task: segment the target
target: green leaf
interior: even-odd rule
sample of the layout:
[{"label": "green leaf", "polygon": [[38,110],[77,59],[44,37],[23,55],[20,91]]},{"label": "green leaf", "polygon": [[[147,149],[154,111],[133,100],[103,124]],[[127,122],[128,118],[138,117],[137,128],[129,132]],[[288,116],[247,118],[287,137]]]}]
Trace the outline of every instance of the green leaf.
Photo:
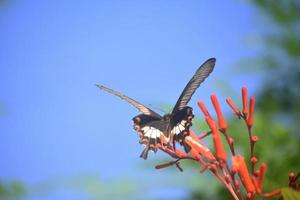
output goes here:
[{"label": "green leaf", "polygon": [[284,200],[300,200],[300,192],[289,188],[283,188],[282,191],[282,195]]}]

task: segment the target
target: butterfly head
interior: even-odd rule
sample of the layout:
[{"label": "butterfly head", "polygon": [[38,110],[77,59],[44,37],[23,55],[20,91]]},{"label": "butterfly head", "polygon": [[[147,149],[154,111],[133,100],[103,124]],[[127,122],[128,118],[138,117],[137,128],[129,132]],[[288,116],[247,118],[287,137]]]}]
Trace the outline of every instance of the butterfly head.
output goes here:
[{"label": "butterfly head", "polygon": [[163,120],[166,122],[170,122],[171,118],[171,114],[167,114],[163,116]]}]

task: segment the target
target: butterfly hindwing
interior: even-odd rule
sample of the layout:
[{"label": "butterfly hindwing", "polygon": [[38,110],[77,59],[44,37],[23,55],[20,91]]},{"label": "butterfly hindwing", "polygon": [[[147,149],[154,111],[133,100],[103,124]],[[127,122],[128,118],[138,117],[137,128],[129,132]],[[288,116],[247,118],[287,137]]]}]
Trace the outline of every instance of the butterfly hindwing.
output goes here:
[{"label": "butterfly hindwing", "polygon": [[163,145],[167,145],[168,141],[164,134],[166,126],[166,123],[161,119],[154,116],[150,116],[142,114],[133,118],[134,128],[137,131],[140,138],[140,143],[145,145],[145,148],[141,154],[140,157],[147,159],[149,149],[155,152],[157,151],[157,144],[159,143]]},{"label": "butterfly hindwing", "polygon": [[176,112],[172,115],[171,124],[172,129],[171,132],[173,135],[173,140],[179,142],[184,148],[187,153],[190,151],[190,146],[183,141],[185,141],[184,138],[189,135],[189,129],[192,125],[192,121],[194,116],[192,112],[192,108],[187,106],[182,109]]}]

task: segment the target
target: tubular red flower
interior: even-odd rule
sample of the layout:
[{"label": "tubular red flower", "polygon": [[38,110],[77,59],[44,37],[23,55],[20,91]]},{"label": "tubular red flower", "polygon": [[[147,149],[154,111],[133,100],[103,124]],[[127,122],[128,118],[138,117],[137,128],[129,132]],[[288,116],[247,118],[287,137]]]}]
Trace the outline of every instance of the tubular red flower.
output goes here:
[{"label": "tubular red flower", "polygon": [[261,190],[259,190],[257,179],[253,176],[251,176],[251,179],[256,191],[256,192],[260,194],[261,192]]},{"label": "tubular red flower", "polygon": [[255,100],[254,96],[251,96],[250,98],[249,113],[249,117],[247,121],[247,125],[250,127],[252,127],[254,122],[254,114]]},{"label": "tubular red flower", "polygon": [[196,150],[194,150],[196,149],[192,147],[189,153],[192,157],[198,160],[201,159],[199,152]]},{"label": "tubular red flower", "polygon": [[259,172],[260,171],[257,181],[258,179],[257,183],[259,191],[260,192],[261,192],[263,184],[263,182],[267,166],[266,163],[262,163],[260,167],[260,168]]},{"label": "tubular red flower", "polygon": [[211,118],[211,117],[207,109],[202,101],[198,101],[197,103],[202,112],[203,112],[204,116],[207,116]]},{"label": "tubular red flower", "polygon": [[234,156],[233,157],[233,168],[235,168],[236,169],[241,180],[241,181],[245,187],[245,188],[248,193],[252,193],[255,192],[255,188],[252,182],[248,172],[247,166],[245,162],[244,157],[240,155],[236,155]]},{"label": "tubular red flower", "polygon": [[216,152],[216,157],[221,160],[225,161],[227,160],[227,156],[222,144],[219,131],[216,125],[215,121],[208,117],[206,117],[206,121],[212,131],[212,136],[214,144],[214,145]]},{"label": "tubular red flower", "polygon": [[233,103],[231,99],[229,98],[227,98],[226,101],[227,103],[232,109],[237,116],[240,117],[240,112]]},{"label": "tubular red flower", "polygon": [[[205,157],[208,161],[212,162],[216,160],[215,158],[209,149],[210,148],[208,148],[203,144],[199,141],[196,140],[189,136],[186,136],[185,141],[190,147],[191,145],[192,151],[193,149],[196,153],[197,151],[197,155],[201,155]],[[192,154],[191,151],[190,153]]]},{"label": "tubular red flower", "polygon": [[242,87],[242,97],[243,107],[243,111],[242,111],[244,116],[247,117],[248,113],[248,94],[247,94],[248,92],[246,87]]},{"label": "tubular red flower", "polygon": [[211,95],[211,100],[215,109],[215,112],[216,110],[219,126],[220,128],[225,130],[227,127],[226,121],[224,117],[220,108],[220,106],[217,98],[216,95]]},{"label": "tubular red flower", "polygon": [[187,157],[187,154],[184,152],[176,148],[175,151],[176,154],[181,158]]}]

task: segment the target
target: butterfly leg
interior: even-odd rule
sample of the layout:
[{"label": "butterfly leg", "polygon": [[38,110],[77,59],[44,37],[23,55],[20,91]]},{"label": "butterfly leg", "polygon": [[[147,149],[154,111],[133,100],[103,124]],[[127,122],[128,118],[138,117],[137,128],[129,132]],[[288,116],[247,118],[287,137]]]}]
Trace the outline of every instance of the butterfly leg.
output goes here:
[{"label": "butterfly leg", "polygon": [[149,145],[147,145],[140,155],[140,157],[146,160],[148,156],[149,149]]},{"label": "butterfly leg", "polygon": [[173,150],[176,151],[176,141],[174,140],[172,140]]}]

